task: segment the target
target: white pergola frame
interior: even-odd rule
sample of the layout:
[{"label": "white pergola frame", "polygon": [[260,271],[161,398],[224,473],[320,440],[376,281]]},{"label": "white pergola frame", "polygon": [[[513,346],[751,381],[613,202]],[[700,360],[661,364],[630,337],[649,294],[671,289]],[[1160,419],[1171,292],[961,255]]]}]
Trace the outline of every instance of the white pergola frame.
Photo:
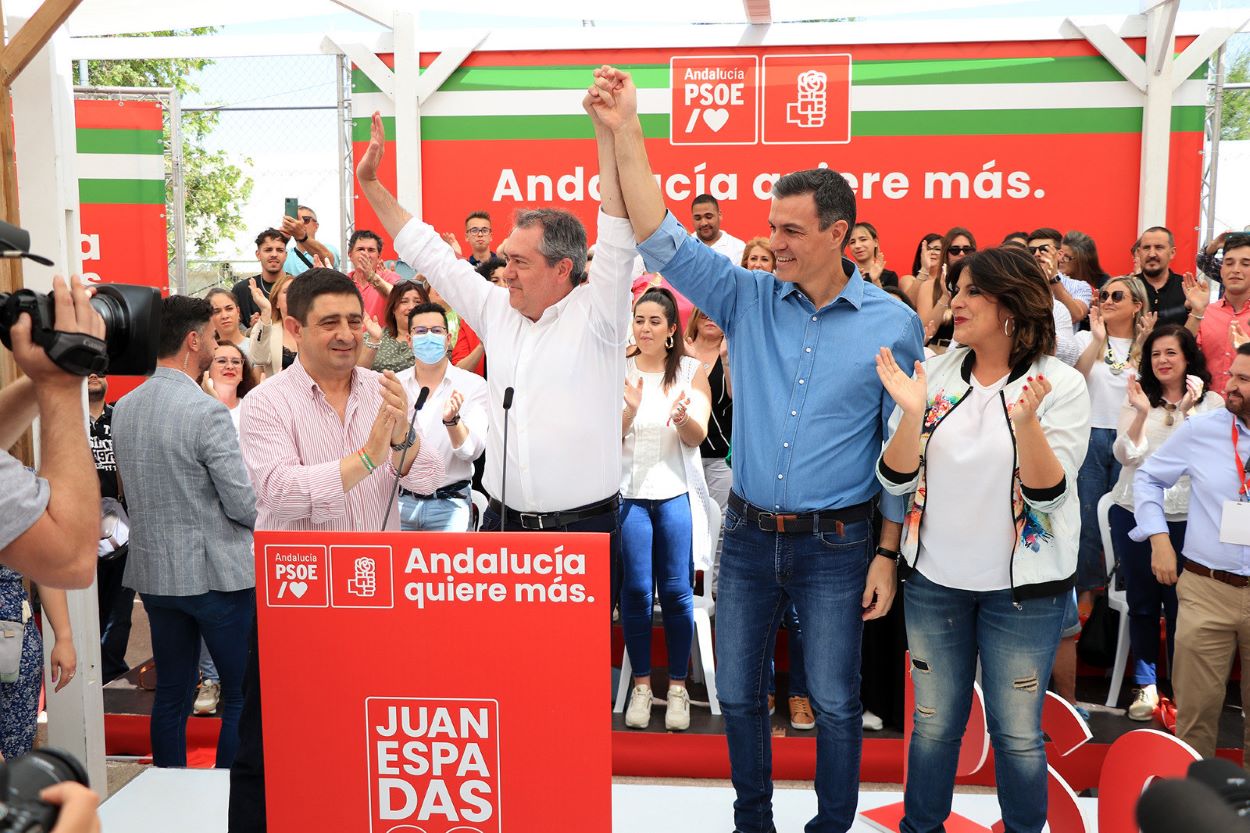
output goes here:
[{"label": "white pergola frame", "polygon": [[[437,41],[423,37],[412,9],[378,0],[334,0],[342,6],[391,29],[380,35],[347,34],[179,37],[169,38],[72,38],[63,30],[54,35],[14,84],[16,139],[22,166],[19,191],[23,222],[33,233],[39,251],[57,260],[62,271],[81,271],[74,142],[72,61],[84,59],[193,58],[326,54],[347,56],[395,103],[398,198],[408,209],[421,216],[420,108],[469,55],[477,51],[569,49],[571,29],[437,32]],[[1087,39],[1141,93],[1144,111],[1138,228],[1165,222],[1172,100],[1177,86],[1235,33],[1246,30],[1250,11],[1178,14],[1180,0],[1141,0],[1138,14],[1110,17],[987,20],[971,28],[964,20],[948,23],[930,20],[820,24],[773,23],[769,0],[743,0],[745,24],[651,28],[577,29],[576,48],[588,50],[671,47],[780,46],[813,44],[940,43]],[[71,592],[71,610],[83,674],[64,692],[48,697],[55,743],[86,760],[95,788],[106,791],[95,589]],[[52,271],[27,267],[26,286],[48,289]],[[1129,38],[1146,38],[1147,47],[1144,61],[1124,43]],[[1182,55],[1172,58],[1177,35],[1197,37]],[[421,50],[440,54],[423,75],[418,69]],[[9,13],[7,31],[16,33],[24,19]],[[375,56],[394,53],[395,69],[388,68]]]}]

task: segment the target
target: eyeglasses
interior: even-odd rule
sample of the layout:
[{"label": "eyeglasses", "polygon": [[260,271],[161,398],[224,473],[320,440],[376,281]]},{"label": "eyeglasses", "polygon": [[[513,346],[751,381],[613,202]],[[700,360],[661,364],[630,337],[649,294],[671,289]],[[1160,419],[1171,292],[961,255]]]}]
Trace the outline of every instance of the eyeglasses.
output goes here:
[{"label": "eyeglasses", "polygon": [[312,216],[303,216],[299,218],[300,222],[307,224],[308,223],[316,223],[318,222],[316,218]]},{"label": "eyeglasses", "polygon": [[950,246],[947,250],[948,254],[960,255],[973,253],[976,251],[976,247],[971,245],[965,246]]},{"label": "eyeglasses", "polygon": [[440,326],[429,327],[421,326],[412,328],[412,333],[415,335],[420,336],[428,334],[440,335],[446,335],[448,332],[447,328]]},{"label": "eyeglasses", "polygon": [[472,227],[467,229],[467,234],[474,235],[487,235],[491,233],[491,228],[487,227]]},{"label": "eyeglasses", "polygon": [[1044,253],[1052,250],[1052,247],[1048,244],[1044,244],[1037,246],[1027,246],[1028,251],[1033,254]]},{"label": "eyeglasses", "polygon": [[1128,297],[1128,293],[1123,290],[1116,290],[1112,291],[1102,290],[1099,294],[1100,301],[1105,302],[1109,300],[1115,303],[1121,303]]}]

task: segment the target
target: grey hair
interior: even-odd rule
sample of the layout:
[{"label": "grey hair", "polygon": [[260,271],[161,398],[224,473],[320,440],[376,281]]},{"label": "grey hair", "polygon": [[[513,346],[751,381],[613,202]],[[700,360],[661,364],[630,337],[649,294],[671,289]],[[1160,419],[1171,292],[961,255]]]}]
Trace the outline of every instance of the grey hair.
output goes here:
[{"label": "grey hair", "polygon": [[573,214],[559,209],[542,208],[521,210],[515,215],[515,228],[529,228],[536,225],[544,229],[539,249],[549,266],[554,266],[561,260],[567,258],[573,263],[569,279],[574,287],[586,280],[587,246],[587,236],[584,226]]}]

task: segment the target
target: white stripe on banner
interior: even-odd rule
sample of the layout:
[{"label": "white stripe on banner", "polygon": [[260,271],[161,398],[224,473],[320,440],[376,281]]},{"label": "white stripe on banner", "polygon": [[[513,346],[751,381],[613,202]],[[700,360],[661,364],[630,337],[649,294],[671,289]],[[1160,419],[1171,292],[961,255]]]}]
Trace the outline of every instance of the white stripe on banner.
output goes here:
[{"label": "white stripe on banner", "polygon": [[[1093,109],[1140,107],[1144,105],[1144,96],[1127,81],[1099,82],[988,84],[872,85],[852,87],[851,106],[855,112],[877,111],[954,110],[1049,109],[1070,108]],[[516,91],[440,92],[430,98],[423,110],[424,116],[514,116],[581,115],[581,95],[575,90],[520,90]],[[366,117],[376,110],[387,116],[394,115],[394,103],[383,93],[353,93],[352,98],[353,117]],[[645,114],[668,114],[671,109],[670,91],[666,89],[639,89],[639,111]],[[1206,98],[1206,81],[1191,80],[1183,83],[1174,98],[1175,105],[1204,105]]]},{"label": "white stripe on banner", "polygon": [[75,155],[79,179],[148,180],[165,180],[165,160],[163,155],[141,154],[107,154],[79,153]]}]

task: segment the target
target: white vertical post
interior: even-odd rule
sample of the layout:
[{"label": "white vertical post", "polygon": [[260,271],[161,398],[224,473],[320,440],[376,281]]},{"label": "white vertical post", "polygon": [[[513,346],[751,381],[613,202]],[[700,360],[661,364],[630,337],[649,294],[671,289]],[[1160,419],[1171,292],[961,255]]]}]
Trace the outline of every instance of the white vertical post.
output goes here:
[{"label": "white vertical post", "polygon": [[417,218],[422,218],[420,101],[417,90],[420,77],[419,56],[416,39],[416,15],[407,11],[396,11],[394,17],[395,134],[397,160],[396,177],[396,193],[399,202]]},{"label": "white vertical post", "polygon": [[[20,161],[19,190],[23,222],[32,236],[32,249],[55,260],[57,273],[81,272],[79,205],[72,71],[74,65],[66,58],[67,34],[62,30],[35,56],[13,85],[15,148]],[[79,666],[73,682],[60,692],[48,694],[48,743],[74,755],[84,763],[94,790],[107,792],[97,599],[94,585],[87,590],[69,591],[69,609]],[[28,266],[25,271],[25,285],[31,289],[48,290],[54,270]],[[50,626],[45,623],[45,668],[52,643]],[[17,31],[24,20],[8,18],[8,31]]]},{"label": "white vertical post", "polygon": [[168,116],[170,120],[171,165],[172,191],[172,218],[167,218],[167,223],[172,222],[174,229],[174,271],[170,294],[184,294],[189,292],[187,269],[186,236],[186,198],[182,122],[182,112],[178,90],[175,86],[169,92]]},{"label": "white vertical post", "polygon": [[1172,25],[1179,0],[1169,0],[1151,7],[1146,14],[1147,43],[1145,67],[1146,71],[1146,88],[1143,114],[1141,162],[1139,180],[1138,230],[1166,223],[1166,216],[1170,155],[1172,100],[1176,86],[1173,82],[1175,41]]}]

